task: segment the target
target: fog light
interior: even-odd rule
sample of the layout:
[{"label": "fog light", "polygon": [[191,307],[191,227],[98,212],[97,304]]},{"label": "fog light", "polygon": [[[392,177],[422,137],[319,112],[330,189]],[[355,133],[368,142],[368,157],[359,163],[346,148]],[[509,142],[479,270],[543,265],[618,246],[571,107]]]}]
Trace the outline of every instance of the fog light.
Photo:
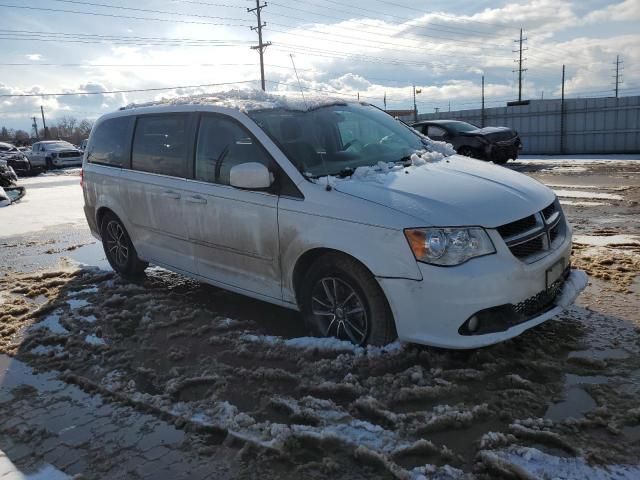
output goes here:
[{"label": "fog light", "polygon": [[480,323],[478,317],[474,315],[469,320],[467,326],[468,331],[471,332],[475,332],[478,328]]}]

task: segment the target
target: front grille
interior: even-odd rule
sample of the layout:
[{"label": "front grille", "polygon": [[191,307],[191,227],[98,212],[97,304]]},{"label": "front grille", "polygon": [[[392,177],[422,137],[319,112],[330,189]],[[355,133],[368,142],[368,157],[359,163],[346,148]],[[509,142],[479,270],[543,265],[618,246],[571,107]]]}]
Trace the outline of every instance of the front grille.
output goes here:
[{"label": "front grille", "polygon": [[556,202],[554,202],[548,206],[544,209],[542,211],[542,215],[544,216],[545,220],[547,220],[557,211],[557,207]]},{"label": "front grille", "polygon": [[531,229],[535,227],[537,222],[534,214],[530,216],[501,226],[497,229],[503,238],[512,236],[517,235]]},{"label": "front grille", "polygon": [[510,249],[514,256],[521,258],[525,258],[535,254],[543,250],[544,246],[544,241],[543,236],[539,236],[523,243],[511,246]]},{"label": "front grille", "polygon": [[556,298],[561,292],[565,282],[566,278],[570,272],[570,268],[567,268],[562,277],[551,285],[548,289],[544,290],[529,298],[513,306],[517,314],[523,316],[521,321],[525,321],[531,318],[539,315],[550,308],[553,305]]},{"label": "front grille", "polygon": [[490,141],[494,143],[498,142],[502,142],[514,139],[515,137],[513,131],[507,130],[503,130],[505,131],[500,131],[491,133],[487,135],[487,137]]},{"label": "front grille", "polygon": [[545,252],[550,252],[553,243],[564,234],[564,225],[562,213],[558,200],[556,200],[539,212],[510,223],[500,226],[497,230],[514,256],[524,261],[534,261],[544,256]]},{"label": "front grille", "polygon": [[68,158],[77,157],[81,156],[81,154],[77,152],[61,152],[58,154],[58,158]]}]

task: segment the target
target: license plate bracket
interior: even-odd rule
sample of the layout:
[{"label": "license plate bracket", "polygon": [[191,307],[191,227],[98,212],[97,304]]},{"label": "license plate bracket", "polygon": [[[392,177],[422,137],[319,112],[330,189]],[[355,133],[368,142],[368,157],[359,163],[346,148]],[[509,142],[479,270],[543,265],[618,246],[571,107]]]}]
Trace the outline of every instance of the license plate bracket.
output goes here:
[{"label": "license plate bracket", "polygon": [[549,268],[545,271],[545,288],[548,290],[556,282],[561,278],[565,271],[564,258],[562,258],[555,263]]}]

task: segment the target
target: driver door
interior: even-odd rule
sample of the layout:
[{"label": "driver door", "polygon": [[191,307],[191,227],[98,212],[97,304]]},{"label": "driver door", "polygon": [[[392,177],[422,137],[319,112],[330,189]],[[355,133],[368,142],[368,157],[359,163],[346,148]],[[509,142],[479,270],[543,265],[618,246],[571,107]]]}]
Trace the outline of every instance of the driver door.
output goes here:
[{"label": "driver door", "polygon": [[186,218],[189,237],[194,249],[194,255],[198,274],[216,283],[241,291],[247,291],[281,300],[281,280],[279,260],[279,245],[277,216],[278,196],[270,190],[259,191],[239,189],[230,186],[229,172],[233,166],[248,162],[260,162],[273,169],[273,161],[256,139],[237,121],[222,114],[201,114],[196,145],[194,179],[187,181]]}]

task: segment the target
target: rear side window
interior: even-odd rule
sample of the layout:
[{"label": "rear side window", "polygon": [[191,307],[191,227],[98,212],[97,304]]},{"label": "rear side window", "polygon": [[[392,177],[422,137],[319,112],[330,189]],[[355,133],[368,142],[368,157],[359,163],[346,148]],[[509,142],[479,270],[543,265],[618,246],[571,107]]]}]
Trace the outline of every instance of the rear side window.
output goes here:
[{"label": "rear side window", "polygon": [[123,117],[108,119],[98,125],[93,133],[91,144],[87,156],[87,161],[106,165],[110,165],[119,167],[128,166],[129,161],[130,143],[130,133],[131,127],[134,117],[129,116]]},{"label": "rear side window", "polygon": [[188,132],[188,122],[189,116],[185,114],[169,114],[165,115],[142,116],[137,119],[134,138],[132,157],[132,168],[136,170],[178,177],[186,177],[188,144],[187,140]]},{"label": "rear side window", "polygon": [[272,168],[271,158],[246,129],[232,120],[220,116],[204,115],[201,120],[198,135],[195,168],[195,179],[201,181],[229,185],[230,170],[233,166],[247,162],[256,162],[264,164],[267,168]]}]

